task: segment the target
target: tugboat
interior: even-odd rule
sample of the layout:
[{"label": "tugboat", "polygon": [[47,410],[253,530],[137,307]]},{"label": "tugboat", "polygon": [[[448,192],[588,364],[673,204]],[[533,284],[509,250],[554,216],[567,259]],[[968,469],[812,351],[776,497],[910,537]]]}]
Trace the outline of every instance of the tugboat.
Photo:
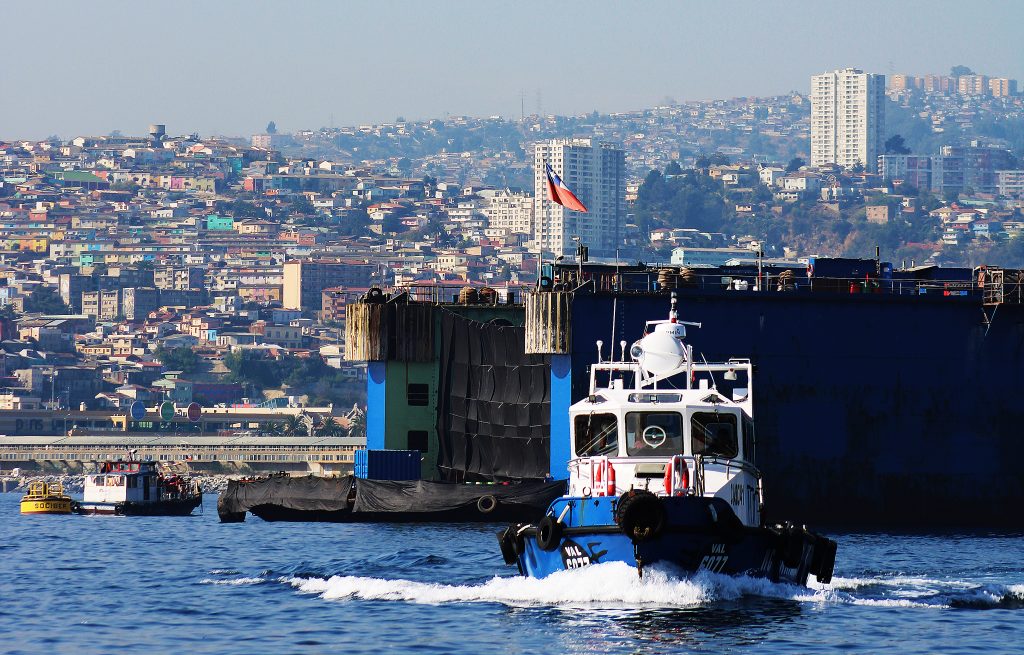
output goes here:
[{"label": "tugboat", "polygon": [[187,516],[202,503],[202,492],[195,480],[175,475],[166,477],[159,472],[154,462],[128,461],[108,461],[102,465],[99,473],[86,476],[82,501],[75,504],[74,510],[80,514],[138,515],[158,516]]},{"label": "tugboat", "polygon": [[73,500],[64,493],[63,487],[60,482],[47,483],[42,481],[36,481],[30,483],[27,493],[20,501],[20,513],[25,514],[72,514]]},{"label": "tugboat", "polygon": [[[693,347],[685,343],[686,326],[700,327],[699,323],[679,322],[674,292],[668,320],[647,321],[646,335],[626,351],[626,341],[620,342],[621,357],[604,360],[598,340],[598,363],[591,367],[589,396],[570,407],[572,442],[568,493],[552,502],[537,524],[513,524],[497,536],[505,562],[517,565],[521,575],[542,578],[556,572],[611,561],[624,561],[636,567],[641,578],[645,566],[661,564],[690,575],[702,570],[731,575],[745,575],[804,586],[812,573],[822,584],[831,581],[836,552],[836,542],[794,524],[766,525],[762,523],[763,493],[761,474],[754,464],[753,382],[754,366],[748,359],[732,359],[723,363],[695,362]],[[672,387],[672,378],[680,379],[679,388]]]}]

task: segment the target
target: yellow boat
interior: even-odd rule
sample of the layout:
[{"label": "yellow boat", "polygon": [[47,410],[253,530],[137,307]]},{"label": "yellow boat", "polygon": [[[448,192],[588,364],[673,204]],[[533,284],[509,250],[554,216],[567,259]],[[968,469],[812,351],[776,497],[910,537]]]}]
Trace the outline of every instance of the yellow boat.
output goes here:
[{"label": "yellow boat", "polygon": [[30,483],[28,491],[21,501],[21,514],[72,514],[72,499],[65,494],[61,483],[57,482],[49,483],[38,481]]}]

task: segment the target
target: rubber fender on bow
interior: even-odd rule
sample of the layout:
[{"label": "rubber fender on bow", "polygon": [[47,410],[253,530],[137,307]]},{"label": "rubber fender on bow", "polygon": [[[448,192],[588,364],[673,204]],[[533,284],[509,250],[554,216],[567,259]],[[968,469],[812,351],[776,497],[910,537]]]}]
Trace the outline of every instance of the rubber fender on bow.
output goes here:
[{"label": "rubber fender on bow", "polygon": [[626,535],[635,542],[647,541],[658,537],[664,530],[667,520],[667,515],[663,503],[655,494],[645,490],[634,490],[627,492],[621,496],[615,511],[615,521]]},{"label": "rubber fender on bow", "polygon": [[825,584],[829,583],[832,578],[837,550],[837,543],[833,540],[822,537],[818,537],[813,557],[814,563],[818,565],[812,569],[819,583]]},{"label": "rubber fender on bow", "polygon": [[787,522],[781,531],[779,544],[778,548],[780,557],[784,565],[789,568],[797,568],[800,564],[803,552],[804,540],[804,531],[799,527],[793,525]]},{"label": "rubber fender on bow", "polygon": [[518,553],[516,547],[516,539],[519,526],[515,525],[511,525],[497,535],[501,552],[504,562],[509,565],[517,563],[518,558]]},{"label": "rubber fender on bow", "polygon": [[546,514],[538,524],[536,531],[537,532],[536,539],[538,546],[541,550],[550,552],[554,550],[560,545],[563,531],[563,525],[554,517]]}]

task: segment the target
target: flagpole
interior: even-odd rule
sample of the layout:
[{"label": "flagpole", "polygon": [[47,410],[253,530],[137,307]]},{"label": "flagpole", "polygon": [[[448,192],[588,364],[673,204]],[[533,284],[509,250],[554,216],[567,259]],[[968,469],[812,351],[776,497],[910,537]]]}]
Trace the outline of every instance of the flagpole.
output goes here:
[{"label": "flagpole", "polygon": [[[544,275],[544,220],[547,216],[548,212],[544,209],[545,205],[544,195],[542,191],[541,200],[541,215],[539,235],[537,247],[538,256],[537,259],[537,288],[541,289],[541,279]],[[546,181],[548,177],[548,160],[544,160],[544,177]],[[542,189],[548,186],[543,184]]]}]

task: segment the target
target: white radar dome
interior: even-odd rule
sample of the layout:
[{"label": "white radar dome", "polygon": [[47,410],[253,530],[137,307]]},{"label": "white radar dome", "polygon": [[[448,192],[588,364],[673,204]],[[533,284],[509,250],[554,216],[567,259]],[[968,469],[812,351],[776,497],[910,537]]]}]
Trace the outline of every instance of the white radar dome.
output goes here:
[{"label": "white radar dome", "polygon": [[655,330],[634,344],[630,351],[633,357],[647,373],[655,375],[663,375],[679,369],[686,362],[686,350],[684,344],[678,339],[685,333],[682,326],[675,324],[664,323],[655,326]]}]

